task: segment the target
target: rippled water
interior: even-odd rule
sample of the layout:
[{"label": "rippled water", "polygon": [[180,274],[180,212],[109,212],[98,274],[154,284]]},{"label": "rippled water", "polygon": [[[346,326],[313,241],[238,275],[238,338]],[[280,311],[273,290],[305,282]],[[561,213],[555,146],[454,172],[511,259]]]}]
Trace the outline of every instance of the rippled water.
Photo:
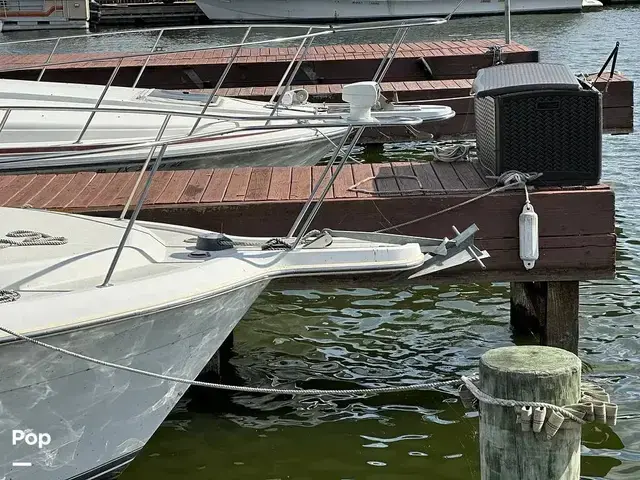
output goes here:
[{"label": "rippled water", "polygon": [[[358,398],[295,399],[285,396],[232,394],[192,389],[161,427],[123,476],[123,480],[148,479],[407,479],[430,478],[458,480],[480,478],[476,414],[466,412],[446,393],[417,392]],[[479,356],[488,349],[532,340],[513,337],[509,328],[508,284],[499,283],[392,289],[269,291],[262,296],[236,330],[232,381],[255,386],[341,388],[388,385],[443,379],[475,371]],[[640,197],[639,135],[605,137],[603,177],[616,188],[618,247],[617,279],[609,281],[586,282],[581,285],[581,327],[580,356],[592,369],[590,375],[609,381],[608,389],[621,408],[617,427],[589,426],[583,430],[582,474],[585,478],[640,479],[640,354],[638,304],[640,272],[637,258],[640,221],[633,205]],[[516,16],[512,19],[513,39],[541,51],[542,60],[567,62],[575,71],[597,72],[618,39],[621,43],[617,68],[634,80],[640,77],[640,8],[630,7],[583,14]],[[411,34],[411,39],[448,39],[501,37],[503,24],[500,17],[461,20]],[[421,150],[412,146],[384,150],[383,158],[396,159]],[[172,44],[197,45],[202,31],[171,37]],[[113,50],[112,43],[97,45],[84,40],[73,48]],[[357,38],[360,42],[389,40],[378,36]]]}]

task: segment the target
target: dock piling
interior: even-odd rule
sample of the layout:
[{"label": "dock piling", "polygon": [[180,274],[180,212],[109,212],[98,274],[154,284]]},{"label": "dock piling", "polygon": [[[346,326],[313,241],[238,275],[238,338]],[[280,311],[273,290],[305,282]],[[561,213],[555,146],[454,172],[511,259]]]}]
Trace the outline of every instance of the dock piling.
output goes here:
[{"label": "dock piling", "polygon": [[577,354],[579,335],[579,281],[548,281],[546,282],[511,282],[511,324],[513,329],[518,332],[539,334],[541,345],[557,347]]},{"label": "dock piling", "polygon": [[[536,433],[533,428],[523,431],[522,425],[516,422],[516,413],[514,408],[481,403],[479,434],[481,465],[481,479],[487,480],[579,480],[580,470],[581,427],[577,424],[559,430],[549,439],[544,428]],[[533,402],[545,402],[560,406],[575,404],[580,400],[581,378],[581,363],[577,355],[562,349],[543,346],[518,346],[498,348],[488,351],[480,358],[480,388],[483,392],[496,398]]]}]

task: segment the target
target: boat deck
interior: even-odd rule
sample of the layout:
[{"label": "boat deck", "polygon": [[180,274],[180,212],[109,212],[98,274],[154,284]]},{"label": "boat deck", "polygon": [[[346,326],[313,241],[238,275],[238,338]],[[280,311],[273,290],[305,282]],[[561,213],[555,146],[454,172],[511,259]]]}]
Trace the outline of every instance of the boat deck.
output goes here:
[{"label": "boat deck", "polygon": [[[491,253],[483,272],[473,263],[429,278],[445,281],[507,281],[582,280],[614,277],[615,268],[614,194],[610,187],[604,184],[586,187],[538,188],[531,195],[532,203],[540,219],[540,258],[533,270],[525,271],[518,254],[518,218],[524,203],[523,190],[491,194],[453,210],[389,232],[433,237],[452,236],[452,225],[461,230],[473,223],[478,224],[477,245]],[[162,171],[155,178],[140,218],[226,232],[239,235],[264,236],[281,236],[286,234],[324,167],[250,168]],[[312,227],[373,231],[435,213],[488,192],[493,184],[478,166],[468,162],[448,163],[406,163],[356,164],[346,166],[333,186]],[[0,175],[0,206],[29,207],[91,213],[108,216],[118,216],[135,182],[136,173],[104,173],[83,172],[74,174]]]}]

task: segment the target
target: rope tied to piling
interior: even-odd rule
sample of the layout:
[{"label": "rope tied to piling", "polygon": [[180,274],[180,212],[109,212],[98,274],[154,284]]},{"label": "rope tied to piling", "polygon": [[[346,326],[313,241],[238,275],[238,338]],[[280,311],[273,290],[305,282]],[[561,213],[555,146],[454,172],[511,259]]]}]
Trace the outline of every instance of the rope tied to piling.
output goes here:
[{"label": "rope tied to piling", "polygon": [[516,423],[520,424],[523,431],[541,432],[544,425],[547,440],[552,438],[560,428],[575,428],[591,421],[615,425],[617,417],[617,405],[610,403],[610,397],[601,387],[590,382],[581,382],[581,400],[577,405],[557,406],[549,403],[496,398],[483,392],[477,385],[480,379],[477,375],[442,381],[385,387],[353,389],[290,389],[238,386],[192,380],[139,369],[98,359],[49,344],[14,331],[0,325],[0,330],[10,335],[38,346],[98,365],[158,379],[194,386],[231,391],[250,393],[301,395],[353,395],[395,393],[422,390],[434,390],[459,385],[458,393],[462,403],[467,408],[477,407],[478,402],[516,409]]},{"label": "rope tied to piling", "polygon": [[515,408],[515,422],[520,424],[522,431],[544,432],[547,439],[551,439],[560,429],[567,429],[579,427],[589,422],[596,422],[614,426],[617,421],[617,405],[611,402],[609,394],[601,387],[591,382],[584,381],[581,385],[581,398],[577,404],[559,406],[549,403],[496,398],[482,391],[477,384],[477,379],[461,376],[462,383],[459,393],[463,405],[468,408],[477,408],[478,402],[502,407]]}]

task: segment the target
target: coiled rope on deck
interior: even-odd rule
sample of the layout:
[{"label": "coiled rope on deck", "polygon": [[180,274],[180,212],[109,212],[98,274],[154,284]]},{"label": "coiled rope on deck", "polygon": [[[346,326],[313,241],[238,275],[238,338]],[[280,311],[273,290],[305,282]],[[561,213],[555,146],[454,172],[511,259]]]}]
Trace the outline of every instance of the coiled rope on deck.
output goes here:
[{"label": "coiled rope on deck", "polygon": [[[6,233],[6,238],[0,238],[0,248],[5,248],[13,246],[48,246],[63,245],[68,243],[68,238],[61,236],[53,236],[40,232],[29,230],[17,230]],[[14,240],[14,238],[22,238],[22,240]]]},{"label": "coiled rope on deck", "polygon": [[0,290],[0,304],[13,302],[19,299],[21,294],[17,291],[11,290]]}]

